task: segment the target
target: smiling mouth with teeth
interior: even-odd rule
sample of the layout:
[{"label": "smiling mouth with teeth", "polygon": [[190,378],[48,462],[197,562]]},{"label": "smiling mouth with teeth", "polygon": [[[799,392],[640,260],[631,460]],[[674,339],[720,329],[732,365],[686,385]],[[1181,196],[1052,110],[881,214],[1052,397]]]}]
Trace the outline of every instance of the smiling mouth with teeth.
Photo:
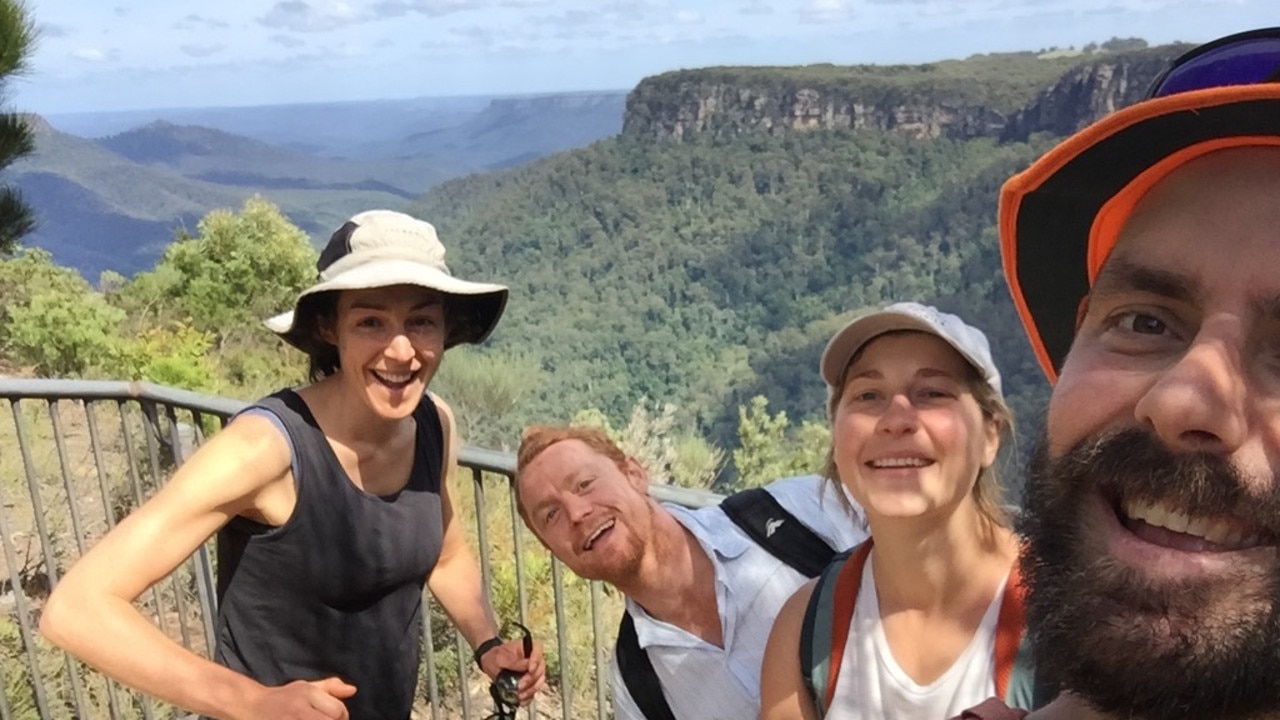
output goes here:
[{"label": "smiling mouth with teeth", "polygon": [[395,373],[391,373],[384,371],[377,371],[375,370],[371,373],[382,383],[389,386],[405,386],[414,378],[415,374],[411,372]]},{"label": "smiling mouth with teeth", "polygon": [[615,521],[610,519],[597,528],[586,540],[583,547],[584,551],[589,551],[594,545],[596,541],[608,531],[614,527]]},{"label": "smiling mouth with teeth", "polygon": [[1123,526],[1143,540],[1155,544],[1185,551],[1218,552],[1245,550],[1275,543],[1271,533],[1243,520],[1227,516],[1214,516],[1208,517],[1187,513],[1161,502],[1148,502],[1127,500],[1116,504],[1114,508]]},{"label": "smiling mouth with teeth", "polygon": [[932,461],[924,458],[910,457],[899,457],[897,458],[885,458],[874,460],[867,462],[868,466],[876,469],[897,468],[907,468],[924,467],[933,463]]}]

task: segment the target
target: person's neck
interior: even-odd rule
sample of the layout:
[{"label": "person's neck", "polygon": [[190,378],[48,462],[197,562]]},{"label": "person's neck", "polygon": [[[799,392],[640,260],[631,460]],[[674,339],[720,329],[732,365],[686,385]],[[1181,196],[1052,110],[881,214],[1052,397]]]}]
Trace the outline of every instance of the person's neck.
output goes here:
[{"label": "person's neck", "polygon": [[989,595],[1008,573],[1017,558],[1018,542],[1012,531],[989,521],[971,505],[959,509],[943,521],[924,519],[919,522],[904,522],[898,519],[871,523],[871,534],[874,541],[872,556],[872,571],[882,612],[901,609],[912,609],[927,612],[946,612],[949,606],[973,603],[975,593]]},{"label": "person's neck", "polygon": [[[384,447],[404,431],[404,420],[390,420],[376,415],[361,398],[353,396],[342,383],[341,371],[298,391],[325,432],[330,438],[354,449]],[[431,402],[425,395],[421,402]]]},{"label": "person's neck", "polygon": [[694,535],[690,532],[667,510],[658,507],[654,513],[652,541],[634,578],[624,583],[617,583],[617,588],[637,603],[652,617],[685,630],[717,646],[723,645],[715,589],[715,569],[710,557]]}]

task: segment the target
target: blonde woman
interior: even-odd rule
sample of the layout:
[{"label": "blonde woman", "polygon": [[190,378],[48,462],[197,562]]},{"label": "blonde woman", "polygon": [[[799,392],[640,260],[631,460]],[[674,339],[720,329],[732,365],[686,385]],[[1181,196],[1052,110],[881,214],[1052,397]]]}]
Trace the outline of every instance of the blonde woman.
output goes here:
[{"label": "blonde woman", "polygon": [[821,360],[821,374],[828,387],[832,441],[826,477],[843,485],[861,508],[872,537],[832,565],[819,579],[802,587],[783,607],[771,632],[762,672],[762,720],[833,718],[856,720],[951,717],[993,695],[1009,697],[1014,705],[1030,703],[1030,672],[1025,657],[1017,659],[1023,636],[1021,593],[1016,566],[1020,543],[1011,529],[993,467],[1002,439],[1012,428],[1012,417],[1002,398],[1000,378],[984,334],[955,316],[915,303],[899,303],[851,322],[831,339]]}]

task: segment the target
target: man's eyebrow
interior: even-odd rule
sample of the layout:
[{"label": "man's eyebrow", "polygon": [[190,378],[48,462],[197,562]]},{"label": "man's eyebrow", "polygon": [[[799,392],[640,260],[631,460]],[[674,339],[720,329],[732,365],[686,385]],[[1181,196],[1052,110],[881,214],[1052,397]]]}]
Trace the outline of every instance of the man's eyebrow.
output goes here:
[{"label": "man's eyebrow", "polygon": [[1103,266],[1091,290],[1091,296],[1102,296],[1130,292],[1142,292],[1186,303],[1193,303],[1200,293],[1200,287],[1193,279],[1183,274],[1136,263],[1122,257],[1113,257]]},{"label": "man's eyebrow", "polygon": [[[559,500],[553,495],[531,506],[529,510],[531,517],[535,512],[539,512],[548,507],[554,505],[559,504]],[[575,485],[577,478],[583,474],[583,470],[579,469],[575,469],[566,474],[563,478],[568,480],[567,485]]]}]

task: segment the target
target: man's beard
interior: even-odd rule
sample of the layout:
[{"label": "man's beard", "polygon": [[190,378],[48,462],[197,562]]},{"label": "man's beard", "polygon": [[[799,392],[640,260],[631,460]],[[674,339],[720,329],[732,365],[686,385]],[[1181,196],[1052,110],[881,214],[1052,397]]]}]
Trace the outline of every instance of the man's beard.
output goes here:
[{"label": "man's beard", "polygon": [[[1205,454],[1173,455],[1150,433],[1139,429],[1087,440],[1059,458],[1050,459],[1043,439],[1032,459],[1020,529],[1028,545],[1021,564],[1028,590],[1027,617],[1039,673],[1052,684],[1079,696],[1097,710],[1114,717],[1153,720],[1181,720],[1188,717],[1246,718],[1280,710],[1280,559],[1274,547],[1280,520],[1280,490],[1269,478],[1265,490],[1250,489],[1239,472],[1223,457]],[[1194,517],[1230,516],[1252,524],[1272,547],[1254,550],[1228,573],[1177,581],[1152,576],[1111,558],[1098,535],[1095,494],[1117,509],[1121,500],[1160,503]]]}]

